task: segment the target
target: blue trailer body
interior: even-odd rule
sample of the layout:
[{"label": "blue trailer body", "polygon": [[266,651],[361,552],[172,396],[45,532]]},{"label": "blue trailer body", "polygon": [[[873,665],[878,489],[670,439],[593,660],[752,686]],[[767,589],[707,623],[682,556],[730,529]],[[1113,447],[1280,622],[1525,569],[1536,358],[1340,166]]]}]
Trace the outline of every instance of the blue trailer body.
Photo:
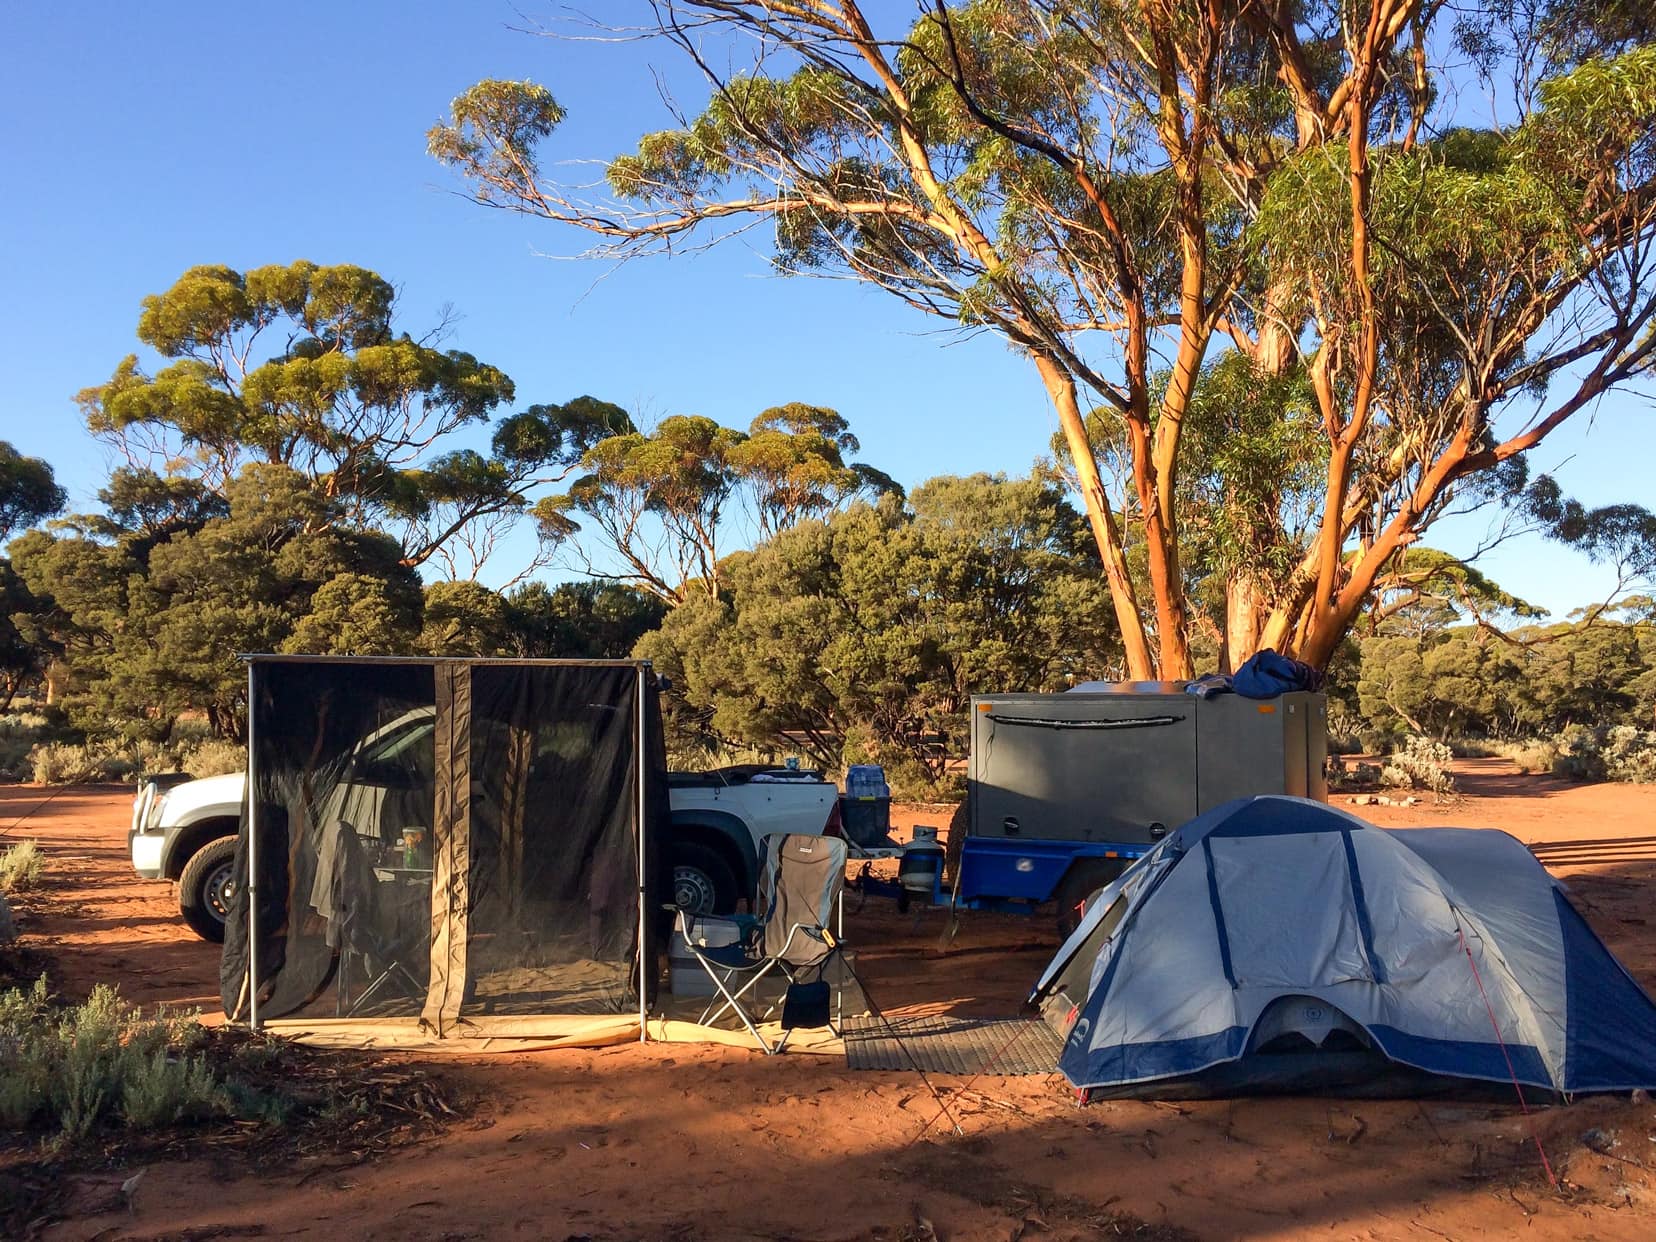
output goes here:
[{"label": "blue trailer body", "polygon": [[1082,859],[1119,859],[1130,861],[1147,853],[1151,846],[1120,843],[982,838],[968,838],[964,843],[960,864],[961,872],[955,904],[980,909],[985,902],[1015,902],[1037,904],[1051,900],[1073,863]]},{"label": "blue trailer body", "polygon": [[[954,908],[1032,914],[1039,905],[1052,901],[1072,865],[1079,860],[1121,860],[1127,864],[1149,852],[1152,844],[967,837],[962,848],[959,883],[945,887],[940,877],[934,880],[930,902]],[[903,894],[900,885],[866,876],[859,879],[859,887],[866,893],[896,897]],[[924,893],[907,895],[925,900]]]}]

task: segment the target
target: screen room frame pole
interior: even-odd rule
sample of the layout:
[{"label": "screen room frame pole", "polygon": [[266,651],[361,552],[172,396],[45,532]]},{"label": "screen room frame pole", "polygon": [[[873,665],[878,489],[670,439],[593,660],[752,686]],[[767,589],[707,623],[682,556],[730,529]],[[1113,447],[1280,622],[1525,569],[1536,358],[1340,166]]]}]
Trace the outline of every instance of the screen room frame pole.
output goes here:
[{"label": "screen room frame pole", "polygon": [[259,1030],[257,965],[259,960],[257,862],[259,856],[257,828],[259,795],[256,774],[256,661],[249,660],[246,718],[247,772],[246,786],[247,808],[247,874],[245,878],[248,910],[248,943],[249,1027],[255,1031]]},{"label": "screen room frame pole", "polygon": [[636,700],[635,784],[636,788],[635,835],[637,861],[639,922],[637,934],[640,1042],[647,1042],[647,1022],[648,988],[646,970],[649,908],[647,882],[647,787],[649,754],[646,703],[646,682],[650,666],[645,662],[637,668]]}]

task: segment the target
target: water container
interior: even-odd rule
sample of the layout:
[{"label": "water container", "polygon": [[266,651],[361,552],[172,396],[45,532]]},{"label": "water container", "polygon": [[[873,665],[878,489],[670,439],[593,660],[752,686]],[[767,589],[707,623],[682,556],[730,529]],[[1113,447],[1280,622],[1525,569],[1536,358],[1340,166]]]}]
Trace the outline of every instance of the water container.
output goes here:
[{"label": "water container", "polygon": [[883,768],[877,765],[852,765],[848,768],[846,782],[846,797],[857,800],[885,798],[889,799],[890,791],[884,775]]},{"label": "water container", "polygon": [[846,835],[854,844],[869,848],[885,847],[895,844],[888,840],[890,829],[890,792],[882,768],[877,765],[853,765],[848,767],[841,807],[842,821]]},{"label": "water container", "polygon": [[934,892],[942,873],[945,854],[944,847],[937,841],[937,829],[930,827],[916,826],[912,842],[902,852],[899,867],[899,882],[902,888],[911,893],[930,895]]}]

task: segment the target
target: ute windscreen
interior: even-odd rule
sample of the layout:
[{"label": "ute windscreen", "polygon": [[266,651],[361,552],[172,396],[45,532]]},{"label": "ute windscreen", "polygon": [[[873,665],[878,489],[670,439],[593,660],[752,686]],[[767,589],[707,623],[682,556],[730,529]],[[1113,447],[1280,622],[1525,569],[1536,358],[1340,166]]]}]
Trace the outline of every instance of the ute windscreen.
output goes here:
[{"label": "ute windscreen", "polygon": [[[252,757],[257,801],[252,833],[245,810],[237,868],[245,875],[250,836],[256,841],[259,1017],[418,1018],[439,1035],[485,1015],[602,1014],[637,1011],[641,930],[647,941],[655,919],[640,924],[641,853],[648,892],[656,885],[655,846],[666,811],[664,757],[653,680],[634,663],[294,660],[255,660],[253,671]],[[249,921],[245,888],[230,912],[222,970],[225,1012],[233,1018],[248,1018]]]}]

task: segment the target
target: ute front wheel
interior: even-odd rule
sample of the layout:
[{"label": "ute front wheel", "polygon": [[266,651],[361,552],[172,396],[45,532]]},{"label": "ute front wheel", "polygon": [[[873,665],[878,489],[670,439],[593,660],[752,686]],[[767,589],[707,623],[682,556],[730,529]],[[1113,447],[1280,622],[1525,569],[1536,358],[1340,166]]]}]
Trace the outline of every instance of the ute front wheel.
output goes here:
[{"label": "ute front wheel", "polygon": [[179,880],[178,897],[180,913],[186,923],[202,938],[214,942],[224,941],[226,921],[238,882],[234,867],[236,838],[226,837],[210,842],[187,861]]}]

